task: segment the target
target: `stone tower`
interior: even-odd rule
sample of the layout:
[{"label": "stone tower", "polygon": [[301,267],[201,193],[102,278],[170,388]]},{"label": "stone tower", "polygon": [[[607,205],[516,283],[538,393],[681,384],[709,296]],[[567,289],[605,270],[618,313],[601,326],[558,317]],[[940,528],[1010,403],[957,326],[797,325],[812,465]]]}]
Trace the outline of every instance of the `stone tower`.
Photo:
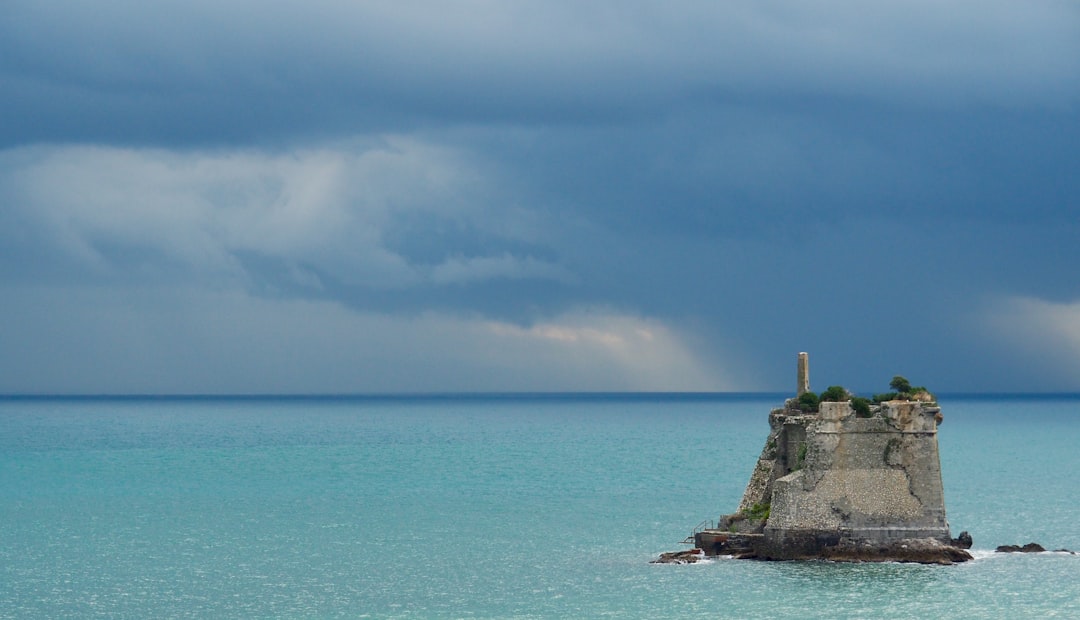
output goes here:
[{"label": "stone tower", "polygon": [[[961,539],[952,540],[946,516],[937,435],[941,412],[931,393],[918,400],[895,400],[871,404],[856,410],[852,401],[824,402],[812,407],[793,398],[769,414],[770,432],[736,512],[722,517],[714,527],[695,532],[693,543],[707,554],[780,560],[823,559],[858,561],[903,561],[945,564],[970,560]],[[798,394],[809,392],[808,354],[798,353]]]},{"label": "stone tower", "polygon": [[797,390],[796,397],[802,396],[805,393],[810,391],[809,380],[809,370],[808,353],[804,352],[798,353],[797,376]]}]

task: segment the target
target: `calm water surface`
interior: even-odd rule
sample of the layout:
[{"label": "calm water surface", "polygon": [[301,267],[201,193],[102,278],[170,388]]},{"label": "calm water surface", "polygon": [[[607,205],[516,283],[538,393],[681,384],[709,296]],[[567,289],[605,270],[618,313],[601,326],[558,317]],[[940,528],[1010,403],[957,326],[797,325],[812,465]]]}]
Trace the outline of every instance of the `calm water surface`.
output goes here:
[{"label": "calm water surface", "polygon": [[579,397],[465,397],[313,399],[0,399],[0,618],[107,617],[400,617],[433,618],[677,617],[922,618],[1080,617],[1080,555],[994,555],[996,544],[1035,542],[1080,550],[1078,487],[1071,473],[1080,470],[1080,397],[942,397],[945,420],[939,435],[948,514],[954,533],[967,529],[974,536],[977,561],[949,568],[891,564],[770,563],[722,560],[683,567],[648,564],[661,551],[675,550],[694,525],[735,509],[768,431],[767,413],[783,396],[607,396]]}]

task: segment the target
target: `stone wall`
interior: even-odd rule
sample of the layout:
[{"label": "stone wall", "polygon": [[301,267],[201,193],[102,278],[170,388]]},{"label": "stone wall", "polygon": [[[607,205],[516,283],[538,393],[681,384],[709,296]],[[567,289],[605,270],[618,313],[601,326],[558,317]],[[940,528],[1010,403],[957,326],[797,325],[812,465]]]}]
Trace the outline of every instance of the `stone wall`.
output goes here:
[{"label": "stone wall", "polygon": [[950,538],[945,512],[936,431],[937,406],[907,401],[884,402],[873,418],[857,418],[849,403],[822,403],[819,415],[803,426],[804,415],[792,426],[798,428],[805,441],[801,463],[772,483],[769,519],[764,527],[765,549],[770,556],[791,557],[820,551],[817,547],[839,544],[841,538],[851,543],[879,544],[926,537],[947,543]]},{"label": "stone wall", "polygon": [[801,413],[792,401],[770,414],[770,433],[736,513],[722,518],[720,528],[732,532],[764,534],[756,550],[758,557],[781,559],[812,557],[861,557],[874,549],[893,547],[897,550],[951,544],[945,510],[936,432],[941,410],[932,402],[894,401],[875,406],[869,418],[859,418],[848,402],[822,402],[818,414]]}]

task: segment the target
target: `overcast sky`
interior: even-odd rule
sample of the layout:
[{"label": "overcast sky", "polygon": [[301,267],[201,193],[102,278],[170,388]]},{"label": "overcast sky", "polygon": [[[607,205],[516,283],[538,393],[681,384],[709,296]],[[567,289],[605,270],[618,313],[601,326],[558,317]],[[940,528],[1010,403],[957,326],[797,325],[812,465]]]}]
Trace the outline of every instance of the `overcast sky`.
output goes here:
[{"label": "overcast sky", "polygon": [[0,393],[253,393],[643,390],[794,391],[796,353],[810,351],[813,388],[842,384],[861,392],[884,391],[895,373],[937,391],[1080,391],[1080,5],[1075,0],[677,1],[462,0],[257,2],[248,0],[4,0],[0,22]]}]

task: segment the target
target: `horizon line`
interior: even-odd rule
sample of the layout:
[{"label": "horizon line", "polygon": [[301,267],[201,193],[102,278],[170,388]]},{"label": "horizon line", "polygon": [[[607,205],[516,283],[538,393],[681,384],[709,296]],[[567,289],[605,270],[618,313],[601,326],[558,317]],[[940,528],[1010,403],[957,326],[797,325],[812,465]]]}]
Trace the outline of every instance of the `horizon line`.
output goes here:
[{"label": "horizon line", "polygon": [[[205,393],[140,392],[118,393],[72,393],[22,392],[0,393],[0,400],[258,400],[316,400],[337,399],[341,400],[414,399],[470,399],[485,398],[496,399],[531,398],[535,399],[584,398],[651,398],[666,399],[759,398],[771,397],[794,398],[794,393],[787,391],[618,391],[553,390],[549,391],[420,391],[398,392],[321,392],[257,393],[239,392]],[[957,391],[934,393],[937,398],[1080,398],[1080,391],[1016,391],[1002,392]],[[854,395],[863,395],[860,390]]]}]

